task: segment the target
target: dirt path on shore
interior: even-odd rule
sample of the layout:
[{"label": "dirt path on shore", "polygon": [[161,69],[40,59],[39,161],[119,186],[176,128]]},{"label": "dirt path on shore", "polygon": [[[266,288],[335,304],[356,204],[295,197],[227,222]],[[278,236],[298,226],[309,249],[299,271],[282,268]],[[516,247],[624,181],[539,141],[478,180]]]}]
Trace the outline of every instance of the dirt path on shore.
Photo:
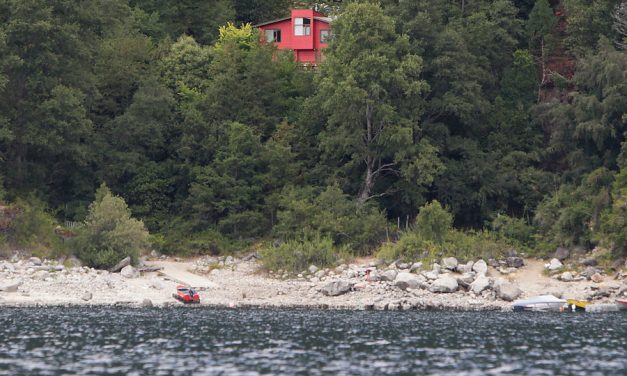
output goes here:
[{"label": "dirt path on shore", "polygon": [[193,267],[193,262],[156,261],[152,261],[147,264],[151,267],[160,267],[164,269],[159,273],[164,277],[175,282],[193,287],[199,290],[217,288],[219,285],[211,281],[206,277],[192,273]]}]

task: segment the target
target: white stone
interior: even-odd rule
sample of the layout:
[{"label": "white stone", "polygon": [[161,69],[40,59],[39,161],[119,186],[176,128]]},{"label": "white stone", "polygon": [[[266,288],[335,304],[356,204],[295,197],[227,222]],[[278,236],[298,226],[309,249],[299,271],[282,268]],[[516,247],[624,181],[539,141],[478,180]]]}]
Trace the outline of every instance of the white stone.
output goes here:
[{"label": "white stone", "polygon": [[446,269],[450,270],[454,270],[457,268],[458,264],[458,260],[454,257],[447,257],[443,259],[442,260],[442,266]]},{"label": "white stone", "polygon": [[455,292],[458,288],[458,284],[456,279],[452,277],[444,275],[435,280],[429,289],[431,292],[440,293],[448,293]]},{"label": "white stone", "polygon": [[488,270],[488,268],[487,263],[483,260],[479,260],[473,264],[472,269],[474,271],[479,275],[483,275],[485,276]]},{"label": "white stone", "polygon": [[487,277],[483,275],[479,275],[470,285],[470,290],[476,294],[479,294],[490,287],[490,279]]},{"label": "white stone", "polygon": [[124,267],[120,272],[121,275],[126,278],[136,278],[139,276],[139,272],[134,268],[130,265],[128,265]]},{"label": "white stone", "polygon": [[419,288],[424,281],[425,280],[421,281],[417,275],[406,272],[398,273],[394,282],[395,286],[396,286],[402,289],[415,289]]},{"label": "white stone", "polygon": [[557,270],[561,268],[562,268],[563,264],[556,258],[554,258],[549,262],[550,263],[545,265],[546,268],[551,271]]}]

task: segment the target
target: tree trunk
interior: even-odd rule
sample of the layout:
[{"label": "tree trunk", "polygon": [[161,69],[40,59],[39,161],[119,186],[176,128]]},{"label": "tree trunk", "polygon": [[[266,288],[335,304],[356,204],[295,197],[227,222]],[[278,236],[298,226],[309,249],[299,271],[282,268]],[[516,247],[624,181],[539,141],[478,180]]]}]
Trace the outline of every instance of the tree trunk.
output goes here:
[{"label": "tree trunk", "polygon": [[358,203],[361,205],[368,201],[375,181],[374,176],[374,160],[372,157],[368,157],[366,161],[366,174],[358,199]]}]

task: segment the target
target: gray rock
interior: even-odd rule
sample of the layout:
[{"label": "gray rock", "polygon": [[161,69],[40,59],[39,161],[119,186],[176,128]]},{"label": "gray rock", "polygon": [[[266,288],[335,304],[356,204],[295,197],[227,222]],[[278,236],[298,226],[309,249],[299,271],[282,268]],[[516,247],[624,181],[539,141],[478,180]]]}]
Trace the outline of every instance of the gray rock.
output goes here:
[{"label": "gray rock", "polygon": [[491,282],[489,278],[483,275],[481,275],[475,279],[469,286],[470,290],[476,294],[479,294],[486,290],[490,287]]},{"label": "gray rock", "polygon": [[558,247],[555,252],[554,254],[554,258],[558,259],[559,261],[563,261],[568,258],[570,254],[570,250],[566,248],[560,247]]},{"label": "gray rock", "polygon": [[410,264],[406,263],[398,263],[397,265],[398,269],[405,270],[409,269],[410,268]]},{"label": "gray rock", "polygon": [[465,273],[461,275],[456,277],[458,284],[459,285],[465,288],[469,287],[469,286],[475,279],[475,278],[474,274],[469,273]]},{"label": "gray rock", "polygon": [[596,266],[598,265],[598,261],[593,257],[590,257],[586,258],[581,261],[580,262],[581,265],[586,266]]},{"label": "gray rock", "polygon": [[472,270],[476,272],[479,275],[483,275],[485,276],[488,270],[488,268],[487,263],[483,260],[477,260],[479,261],[475,262],[472,268]]},{"label": "gray rock", "polygon": [[317,270],[319,271],[315,272],[315,277],[320,278],[324,277],[327,274],[325,270]]},{"label": "gray rock", "polygon": [[150,256],[156,258],[160,257],[161,256],[160,252],[156,251],[157,250],[153,250],[150,252]]},{"label": "gray rock", "polygon": [[420,274],[426,278],[426,279],[430,280],[434,280],[438,279],[438,274],[435,273],[431,271],[426,271],[428,272],[423,272]]},{"label": "gray rock", "polygon": [[553,271],[558,270],[563,267],[563,265],[557,258],[553,258],[546,266],[546,267],[549,271]]},{"label": "gray rock", "polygon": [[308,269],[309,273],[314,274],[318,271],[318,267],[317,267],[314,265],[310,265]]},{"label": "gray rock", "polygon": [[412,264],[410,268],[410,272],[414,272],[422,268],[423,263],[421,262],[416,262]]},{"label": "gray rock", "polygon": [[458,260],[454,257],[447,257],[442,259],[442,265],[445,269],[452,270],[456,270],[456,269],[458,265]]},{"label": "gray rock", "polygon": [[126,278],[136,278],[139,276],[139,272],[134,268],[130,265],[128,265],[124,267],[120,272],[121,275]]},{"label": "gray rock", "polygon": [[559,278],[560,280],[565,282],[569,282],[573,281],[573,274],[570,272],[565,272],[561,274]]},{"label": "gray rock", "polygon": [[441,269],[442,269],[441,265],[437,263],[434,263],[432,266],[432,272],[436,274],[436,275],[441,273]]},{"label": "gray rock", "polygon": [[16,292],[18,291],[18,287],[23,284],[22,283],[21,281],[17,281],[9,284],[4,285],[0,287],[0,291],[7,292]]},{"label": "gray rock", "polygon": [[40,266],[42,263],[41,259],[37,257],[30,257],[29,260],[33,265]]},{"label": "gray rock", "polygon": [[224,262],[225,265],[230,265],[234,264],[234,258],[230,255],[228,256],[227,256]]},{"label": "gray rock", "polygon": [[626,284],[622,284],[619,288],[617,294],[618,297],[627,296],[627,286]]},{"label": "gray rock", "polygon": [[452,277],[448,276],[441,276],[433,282],[429,289],[429,291],[436,293],[450,293],[455,292],[458,288],[458,284],[456,279]]},{"label": "gray rock", "polygon": [[474,265],[474,263],[473,261],[469,261],[465,264],[459,264],[457,267],[457,271],[461,273],[468,273],[472,272],[472,269]]},{"label": "gray rock", "polygon": [[131,259],[130,257],[126,257],[120,261],[113,267],[108,270],[111,272],[116,272],[120,271],[131,264]]},{"label": "gray rock", "polygon": [[380,280],[383,281],[390,281],[390,282],[395,280],[398,273],[396,270],[390,269],[391,270],[387,270],[380,274]]},{"label": "gray rock", "polygon": [[87,301],[91,300],[93,296],[94,295],[90,292],[85,292],[81,297],[82,300]]},{"label": "gray rock", "polygon": [[511,283],[507,282],[500,282],[495,288],[497,295],[497,297],[503,300],[508,301],[512,301],[518,298],[523,292],[515,285]]},{"label": "gray rock", "polygon": [[378,271],[374,270],[370,270],[370,271],[366,278],[369,281],[374,282],[381,281],[381,275]]},{"label": "gray rock", "polygon": [[151,300],[147,298],[144,298],[141,303],[141,307],[146,308],[154,307],[153,306],[153,304]]},{"label": "gray rock", "polygon": [[524,262],[522,258],[517,256],[506,257],[506,263],[508,267],[519,268],[523,266],[524,266]]},{"label": "gray rock", "polygon": [[321,293],[326,296],[337,296],[349,292],[353,285],[346,281],[341,280],[337,280],[328,283],[321,289]]},{"label": "gray rock", "polygon": [[398,273],[394,282],[395,286],[401,289],[416,289],[420,288],[425,281],[424,279],[421,280],[419,276],[406,272]]},{"label": "gray rock", "polygon": [[600,270],[594,267],[590,266],[588,266],[584,271],[579,274],[587,279],[590,279],[593,275],[599,273],[600,271]]}]

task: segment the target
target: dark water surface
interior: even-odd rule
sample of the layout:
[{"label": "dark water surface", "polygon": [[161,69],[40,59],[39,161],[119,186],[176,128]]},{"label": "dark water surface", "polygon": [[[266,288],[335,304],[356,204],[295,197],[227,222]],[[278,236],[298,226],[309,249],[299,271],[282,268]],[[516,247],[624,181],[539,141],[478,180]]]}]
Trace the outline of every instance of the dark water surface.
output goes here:
[{"label": "dark water surface", "polygon": [[276,310],[224,310],[201,308],[142,309],[114,308],[0,308],[0,375],[117,374],[123,375],[220,374],[339,374],[350,375],[373,374],[464,374],[567,375],[571,374],[627,375],[627,314],[474,313],[442,312],[367,312]]}]

